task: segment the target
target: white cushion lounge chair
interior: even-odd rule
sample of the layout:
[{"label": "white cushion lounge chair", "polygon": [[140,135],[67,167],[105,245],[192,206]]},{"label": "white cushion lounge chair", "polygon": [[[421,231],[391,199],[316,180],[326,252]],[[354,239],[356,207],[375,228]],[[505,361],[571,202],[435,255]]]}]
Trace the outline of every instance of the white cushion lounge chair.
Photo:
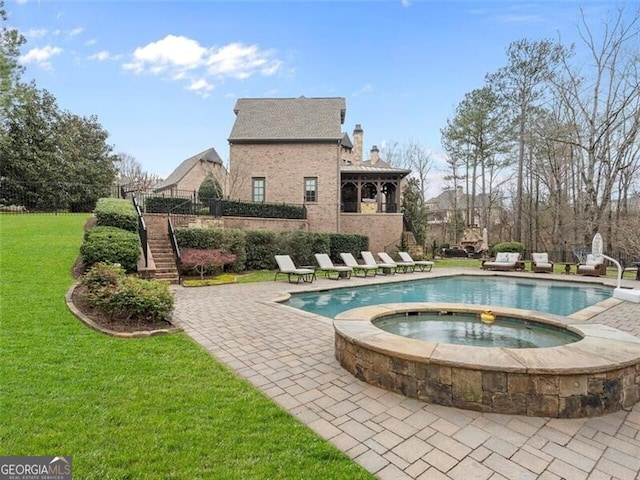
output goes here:
[{"label": "white cushion lounge chair", "polygon": [[492,261],[487,261],[483,263],[482,268],[488,270],[515,271],[520,258],[520,254],[516,252],[500,252],[496,254],[496,258]]},{"label": "white cushion lounge chair", "polygon": [[414,269],[419,268],[421,272],[426,270],[428,272],[432,270],[434,262],[424,260],[414,261],[408,252],[398,252],[399,255],[404,262],[412,262],[414,265]]},{"label": "white cushion lounge chair", "polygon": [[586,263],[577,265],[577,274],[583,275],[594,276],[606,275],[606,266],[604,263],[604,257],[600,256],[595,256],[592,254],[588,254],[586,258]]},{"label": "white cushion lounge chair", "polygon": [[397,265],[394,263],[377,263],[373,255],[370,251],[361,251],[361,255],[366,265],[376,266],[378,269],[382,269],[383,274],[395,274],[397,270]]},{"label": "white cushion lounge chair", "polygon": [[[372,273],[372,276],[376,276],[378,270],[377,266],[362,265],[358,263],[354,256],[350,253],[339,253],[345,265],[353,269],[354,274],[357,276],[366,277],[370,273]],[[358,274],[360,271],[361,275]]]},{"label": "white cushion lounge chair", "polygon": [[[328,254],[315,254],[316,260],[319,266],[319,271],[323,272],[327,278],[337,280],[343,278],[349,279],[353,270],[350,266],[344,266],[334,265],[330,258]],[[335,273],[334,277],[330,276]]]},{"label": "white cushion lounge chair", "polygon": [[278,265],[279,271],[277,271],[274,277],[274,282],[278,277],[280,275],[287,275],[289,283],[294,283],[292,280],[299,284],[300,279],[306,282],[312,282],[315,277],[315,269],[297,268],[289,255],[275,255],[275,259]]},{"label": "white cushion lounge chair", "polygon": [[413,273],[415,266],[413,262],[395,261],[388,253],[384,252],[379,252],[377,255],[384,263],[396,265],[396,271],[400,270],[401,272],[406,273]]},{"label": "white cushion lounge chair", "polygon": [[553,273],[553,263],[549,261],[548,253],[532,253],[532,262],[531,260],[532,271],[536,273]]}]

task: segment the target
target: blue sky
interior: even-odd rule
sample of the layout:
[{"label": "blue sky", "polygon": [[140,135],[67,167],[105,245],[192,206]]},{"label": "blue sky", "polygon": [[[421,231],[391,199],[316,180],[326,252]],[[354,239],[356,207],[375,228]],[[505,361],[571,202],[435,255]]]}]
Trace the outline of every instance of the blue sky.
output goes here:
[{"label": "blue sky", "polygon": [[430,193],[438,194],[442,150],[439,132],[466,93],[483,85],[484,76],[505,65],[505,50],[510,42],[520,39],[559,38],[568,43],[575,40],[581,6],[589,23],[598,24],[613,4],[594,0],[585,2],[553,1],[295,1],[97,1],[5,0],[10,26],[18,28],[27,39],[20,59],[27,69],[23,77],[50,91],[58,99],[59,107],[80,115],[95,115],[109,134],[115,151],[132,155],[148,171],[166,177],[182,160],[213,146],[225,162],[228,158],[227,139],[234,121],[233,106],[240,97],[346,97],[347,113],[343,130],[351,134],[356,123],[363,125],[365,150],[391,142],[415,142],[432,151],[436,161]]}]

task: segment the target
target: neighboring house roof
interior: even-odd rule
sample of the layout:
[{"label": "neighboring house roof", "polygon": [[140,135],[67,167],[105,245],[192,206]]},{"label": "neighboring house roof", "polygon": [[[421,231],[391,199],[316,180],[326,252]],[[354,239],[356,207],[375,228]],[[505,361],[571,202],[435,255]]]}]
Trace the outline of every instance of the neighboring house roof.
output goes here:
[{"label": "neighboring house roof", "polygon": [[242,98],[237,100],[234,110],[236,117],[231,133],[228,140],[232,143],[267,141],[312,141],[343,140],[343,135],[341,128],[346,112],[346,99],[341,97],[325,98],[307,98],[302,96],[298,98]]},{"label": "neighboring house roof", "polygon": [[[455,204],[457,203],[457,208],[467,207],[467,201],[470,206],[471,204],[471,195],[466,194],[462,194],[458,196],[457,202],[453,202],[456,196],[456,191],[453,189],[449,189],[444,191],[437,196],[426,200],[426,204],[430,206],[432,210],[453,210]],[[483,197],[489,198],[487,194],[483,195],[476,195],[475,205],[480,208]]]},{"label": "neighboring house roof", "polygon": [[216,163],[222,165],[222,161],[218,154],[214,148],[210,148],[193,156],[185,160],[164,180],[155,185],[153,189],[155,191],[165,189],[173,186],[179,183],[191,170],[194,166],[200,162],[207,162],[212,164]]}]

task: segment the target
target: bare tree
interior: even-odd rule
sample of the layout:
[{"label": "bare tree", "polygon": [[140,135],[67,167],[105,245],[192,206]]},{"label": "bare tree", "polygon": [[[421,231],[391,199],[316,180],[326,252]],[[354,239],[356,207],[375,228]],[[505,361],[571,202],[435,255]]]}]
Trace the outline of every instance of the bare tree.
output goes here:
[{"label": "bare tree", "polygon": [[579,66],[570,62],[571,57],[567,55],[562,56],[563,78],[556,82],[557,92],[564,108],[566,124],[573,127],[570,144],[576,147],[577,169],[584,191],[581,195],[586,223],[583,228],[584,241],[587,245],[595,233],[599,231],[607,221],[606,214],[610,207],[613,191],[622,176],[637,165],[637,144],[640,139],[640,19],[640,6],[637,11],[629,23],[625,23],[624,10],[619,9],[613,19],[605,21],[601,40],[596,39],[582,12],[579,33],[589,55],[588,60],[580,61]]},{"label": "bare tree", "polygon": [[118,173],[116,181],[119,185],[123,186],[127,192],[147,192],[151,190],[153,186],[162,180],[158,175],[145,171],[135,157],[126,153],[117,153],[115,162]]}]

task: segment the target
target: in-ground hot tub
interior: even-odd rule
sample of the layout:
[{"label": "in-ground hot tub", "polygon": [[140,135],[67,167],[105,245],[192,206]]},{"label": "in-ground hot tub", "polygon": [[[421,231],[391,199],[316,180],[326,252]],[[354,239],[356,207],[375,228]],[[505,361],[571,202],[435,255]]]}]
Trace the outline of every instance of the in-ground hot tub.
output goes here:
[{"label": "in-ground hot tub", "polygon": [[[486,412],[565,418],[589,417],[613,412],[630,407],[640,400],[640,339],[619,330],[601,324],[581,324],[564,317],[518,309],[442,303],[401,303],[363,307],[341,313],[334,319],[336,357],[343,367],[362,380],[385,389],[432,403]],[[518,348],[475,346],[438,342],[427,339],[408,338],[379,329],[374,322],[384,322],[391,317],[406,316],[408,320],[419,319],[422,313],[472,316],[481,325],[480,314],[490,308],[498,321],[503,317],[522,321],[524,325],[538,324],[543,328],[567,332],[567,342],[556,347]]]}]

